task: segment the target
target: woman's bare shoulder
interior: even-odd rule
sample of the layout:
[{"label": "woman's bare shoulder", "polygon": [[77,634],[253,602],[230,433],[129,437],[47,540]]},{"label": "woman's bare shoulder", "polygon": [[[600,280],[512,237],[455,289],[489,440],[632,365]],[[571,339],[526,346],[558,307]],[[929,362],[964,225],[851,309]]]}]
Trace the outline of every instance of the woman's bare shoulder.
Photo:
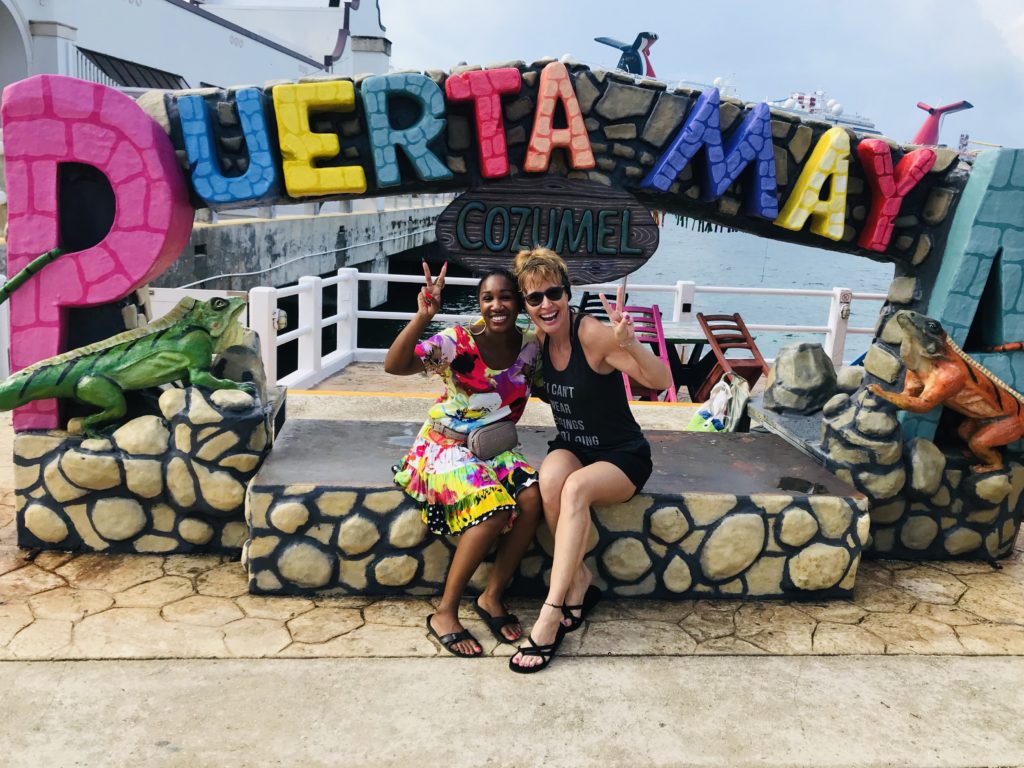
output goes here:
[{"label": "woman's bare shoulder", "polygon": [[578,331],[581,342],[588,346],[593,345],[605,345],[611,341],[614,341],[614,333],[609,325],[594,317],[585,313],[580,321]]}]

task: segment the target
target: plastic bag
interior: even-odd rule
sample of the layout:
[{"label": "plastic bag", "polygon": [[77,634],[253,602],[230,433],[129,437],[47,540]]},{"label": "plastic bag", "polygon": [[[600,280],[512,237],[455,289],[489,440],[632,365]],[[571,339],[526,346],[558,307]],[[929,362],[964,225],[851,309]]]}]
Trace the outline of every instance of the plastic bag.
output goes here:
[{"label": "plastic bag", "polygon": [[730,432],[743,430],[746,422],[746,406],[750,396],[748,383],[741,377],[727,372],[712,388],[708,400],[700,407],[687,426],[685,431],[712,432]]}]

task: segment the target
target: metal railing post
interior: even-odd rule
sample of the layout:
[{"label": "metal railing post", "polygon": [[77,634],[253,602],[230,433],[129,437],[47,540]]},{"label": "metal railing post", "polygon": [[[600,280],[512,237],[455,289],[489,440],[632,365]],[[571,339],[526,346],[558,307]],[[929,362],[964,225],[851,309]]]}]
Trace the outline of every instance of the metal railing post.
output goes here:
[{"label": "metal railing post", "polygon": [[297,340],[298,344],[298,369],[305,372],[318,373],[322,367],[323,280],[317,276],[304,276],[299,278],[298,283],[303,290],[298,294],[299,308],[299,327],[308,328],[309,332],[300,336]]},{"label": "metal railing post", "polygon": [[259,286],[249,290],[249,326],[258,334],[261,353],[267,381],[276,384],[278,379],[277,372],[277,338],[276,315],[276,288]]},{"label": "metal railing post", "polygon": [[341,280],[337,287],[337,312],[340,317],[337,327],[338,351],[354,357],[357,346],[357,321],[359,285],[358,280],[358,270],[350,267],[338,269],[337,273]]},{"label": "metal railing post", "polygon": [[672,322],[688,321],[692,319],[694,296],[695,298],[695,283],[691,281],[676,281],[675,288],[672,318]]},{"label": "metal railing post", "polygon": [[851,289],[840,287],[833,287],[827,324],[828,328],[824,345],[824,350],[837,368],[842,365],[849,317],[851,312],[852,294]]}]

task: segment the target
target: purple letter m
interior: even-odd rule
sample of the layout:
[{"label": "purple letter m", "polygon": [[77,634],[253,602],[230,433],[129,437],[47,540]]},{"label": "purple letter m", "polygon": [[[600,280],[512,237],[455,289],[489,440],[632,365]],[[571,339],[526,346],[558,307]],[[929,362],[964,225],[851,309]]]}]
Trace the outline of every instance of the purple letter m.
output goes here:
[{"label": "purple letter m", "polygon": [[723,147],[720,125],[720,93],[716,87],[703,91],[686,121],[665,152],[641,183],[641,187],[666,192],[701,147],[706,147],[705,181],[702,192],[702,200],[711,201],[720,197],[752,161],[756,161],[756,168],[746,194],[745,209],[748,214],[774,220],[778,214],[777,188],[769,106],[763,102],[756,105]]}]

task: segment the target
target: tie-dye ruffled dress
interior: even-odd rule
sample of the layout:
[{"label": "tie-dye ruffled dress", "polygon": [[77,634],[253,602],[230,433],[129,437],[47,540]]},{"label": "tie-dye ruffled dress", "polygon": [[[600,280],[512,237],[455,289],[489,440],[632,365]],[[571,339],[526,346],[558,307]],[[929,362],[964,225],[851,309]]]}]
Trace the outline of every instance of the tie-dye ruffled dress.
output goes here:
[{"label": "tie-dye ruffled dress", "polygon": [[502,419],[519,420],[530,394],[531,386],[540,382],[540,347],[531,331],[524,333],[520,354],[509,368],[502,370],[489,369],[482,358],[472,335],[463,326],[455,326],[419,343],[415,350],[428,372],[441,375],[447,389],[434,404],[410,451],[394,469],[395,483],[422,506],[424,520],[431,532],[441,535],[458,534],[500,512],[509,511],[509,526],[516,516],[515,496],[523,489],[537,482],[537,472],[517,449],[504,452],[489,460],[478,459],[462,442],[442,436],[432,429],[435,423],[466,434],[473,429]]}]

